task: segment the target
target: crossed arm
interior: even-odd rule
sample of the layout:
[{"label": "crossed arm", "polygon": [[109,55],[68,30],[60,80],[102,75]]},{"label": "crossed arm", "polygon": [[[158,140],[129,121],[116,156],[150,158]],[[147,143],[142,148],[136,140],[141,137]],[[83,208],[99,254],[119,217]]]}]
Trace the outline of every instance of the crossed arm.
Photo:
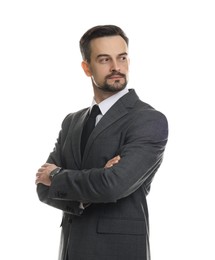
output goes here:
[{"label": "crossed arm", "polygon": [[[60,146],[65,140],[67,133],[64,128],[60,135],[54,151],[49,157],[46,163],[39,168],[36,174],[37,193],[41,201],[49,205],[62,210],[73,213],[79,206],[80,202],[87,203],[112,203],[128,196],[136,191],[142,184],[146,195],[149,191],[151,182],[162,161],[168,134],[168,127],[166,118],[161,114],[153,110],[149,110],[143,112],[132,120],[120,144],[117,145],[121,148],[117,150],[120,157],[111,159],[107,162],[103,161],[103,165],[98,168],[92,168],[80,170],[64,169],[50,181],[50,173],[55,170],[58,166],[62,165],[60,156]],[[96,165],[95,161],[92,165]]]},{"label": "crossed arm", "polygon": [[[58,166],[54,164],[46,163],[39,168],[36,174],[36,177],[35,184],[37,184],[41,183],[47,186],[50,186],[51,184],[50,173],[55,170]],[[120,160],[121,159],[119,155],[111,159],[105,164],[104,168],[110,168],[114,165],[118,163]]]}]

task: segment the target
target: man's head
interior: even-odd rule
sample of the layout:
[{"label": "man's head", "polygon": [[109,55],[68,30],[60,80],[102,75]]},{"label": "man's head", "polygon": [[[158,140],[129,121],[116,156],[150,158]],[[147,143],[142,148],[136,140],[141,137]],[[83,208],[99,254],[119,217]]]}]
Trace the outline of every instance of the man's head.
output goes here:
[{"label": "man's head", "polygon": [[129,42],[129,40],[125,33],[124,32],[120,27],[113,25],[100,25],[93,27],[84,33],[79,42],[80,49],[82,56],[83,60],[84,60],[90,63],[91,57],[91,48],[90,44],[92,40],[97,38],[104,37],[113,36],[117,36],[117,35],[122,37],[128,46]]},{"label": "man's head", "polygon": [[105,98],[125,88],[127,84],[128,78],[129,63],[128,52],[128,39],[124,32],[119,27],[112,25],[105,25],[103,26],[97,26],[90,29],[83,35],[80,41],[80,48],[82,55],[83,59],[82,63],[82,67],[86,75],[92,79],[94,90],[95,95],[99,95]]}]

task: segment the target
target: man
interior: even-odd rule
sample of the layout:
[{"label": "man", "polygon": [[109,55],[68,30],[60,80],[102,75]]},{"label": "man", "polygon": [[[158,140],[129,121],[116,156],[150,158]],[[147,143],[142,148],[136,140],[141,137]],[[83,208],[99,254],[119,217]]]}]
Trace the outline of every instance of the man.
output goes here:
[{"label": "man", "polygon": [[[63,211],[62,231],[59,260],[150,260],[149,239],[149,228],[147,204],[146,197],[149,192],[152,180],[162,161],[168,134],[168,126],[166,118],[162,113],[156,110],[148,104],[141,101],[133,89],[127,88],[129,66],[128,45],[128,39],[124,32],[118,27],[113,25],[91,27],[80,39],[80,48],[83,59],[82,67],[86,75],[91,78],[94,94],[92,106],[70,114],[64,119],[55,148],[50,154],[46,163],[40,167],[36,175],[37,192],[40,200]],[[98,105],[100,109],[96,118],[95,126],[87,141],[86,126],[93,116],[89,115],[94,104]]]}]

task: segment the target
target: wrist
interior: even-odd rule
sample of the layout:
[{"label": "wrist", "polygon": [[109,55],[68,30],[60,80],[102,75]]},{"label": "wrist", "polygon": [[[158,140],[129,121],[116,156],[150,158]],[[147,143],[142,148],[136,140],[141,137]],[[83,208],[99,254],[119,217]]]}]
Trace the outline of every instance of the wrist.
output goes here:
[{"label": "wrist", "polygon": [[49,178],[52,182],[52,180],[57,174],[59,174],[62,169],[61,167],[57,167],[57,168],[50,172],[49,177]]}]

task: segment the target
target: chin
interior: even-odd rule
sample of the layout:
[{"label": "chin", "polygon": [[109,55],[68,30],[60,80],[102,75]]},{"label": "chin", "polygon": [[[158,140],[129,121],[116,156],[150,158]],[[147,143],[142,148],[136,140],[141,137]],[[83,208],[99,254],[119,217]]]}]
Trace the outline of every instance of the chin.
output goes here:
[{"label": "chin", "polygon": [[124,85],[120,84],[116,84],[112,85],[105,85],[100,88],[102,90],[106,92],[112,92],[112,93],[121,91],[122,90],[126,87],[127,84],[122,84]]}]

